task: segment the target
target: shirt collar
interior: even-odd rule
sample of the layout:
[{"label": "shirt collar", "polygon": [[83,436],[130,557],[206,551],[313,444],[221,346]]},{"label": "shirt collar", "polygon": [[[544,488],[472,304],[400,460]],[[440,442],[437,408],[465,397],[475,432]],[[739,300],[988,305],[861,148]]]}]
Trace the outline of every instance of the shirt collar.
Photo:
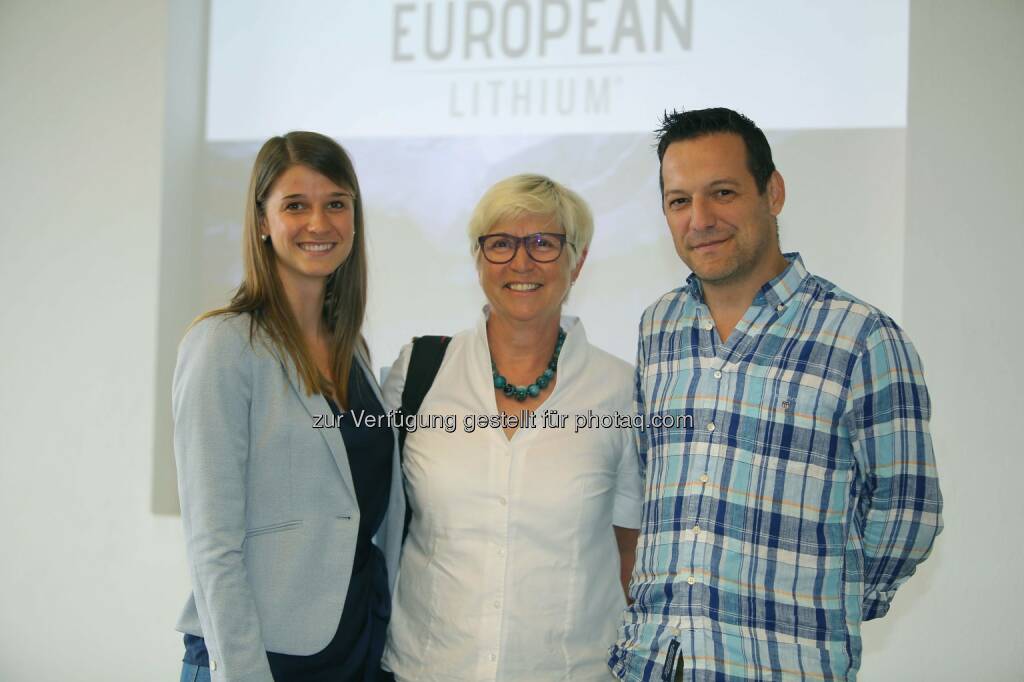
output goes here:
[{"label": "shirt collar", "polygon": [[[569,344],[571,339],[575,343],[586,343],[586,336],[577,316],[565,315],[560,315],[560,326],[565,331],[567,336],[565,344]],[[491,313],[491,308],[489,304],[485,304],[482,308],[482,314],[476,325],[476,333],[478,340],[482,341],[485,347],[487,347],[487,340],[486,323]]]},{"label": "shirt collar", "polygon": [[[808,273],[798,252],[783,254],[789,264],[782,273],[762,286],[753,300],[753,305],[777,305],[785,302],[796,293]],[[685,288],[689,294],[699,301],[703,302],[703,294],[700,281],[694,272],[687,278]]]},{"label": "shirt collar", "polygon": [[[560,326],[566,333],[566,338],[559,357],[558,368],[559,376],[565,379],[583,371],[586,361],[586,353],[582,350],[588,347],[588,343],[585,331],[578,317],[569,315],[560,315]],[[486,328],[486,323],[491,311],[489,304],[484,304],[482,314],[477,323],[475,331],[477,363],[486,368],[487,380],[491,381],[490,354]],[[560,381],[555,388],[556,393],[563,384]]]}]

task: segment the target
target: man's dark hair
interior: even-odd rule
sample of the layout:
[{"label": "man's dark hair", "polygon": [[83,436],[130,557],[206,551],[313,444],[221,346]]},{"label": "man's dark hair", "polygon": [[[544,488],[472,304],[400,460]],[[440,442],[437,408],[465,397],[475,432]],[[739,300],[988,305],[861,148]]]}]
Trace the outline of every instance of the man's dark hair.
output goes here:
[{"label": "man's dark hair", "polygon": [[747,167],[754,179],[759,193],[763,194],[767,187],[768,181],[775,169],[771,149],[763,132],[748,118],[742,114],[727,108],[711,108],[698,110],[665,113],[660,126],[655,132],[658,142],[659,174],[659,185],[664,196],[664,180],[660,170],[666,150],[672,143],[697,138],[716,133],[732,133],[740,136],[744,142],[746,150]]}]

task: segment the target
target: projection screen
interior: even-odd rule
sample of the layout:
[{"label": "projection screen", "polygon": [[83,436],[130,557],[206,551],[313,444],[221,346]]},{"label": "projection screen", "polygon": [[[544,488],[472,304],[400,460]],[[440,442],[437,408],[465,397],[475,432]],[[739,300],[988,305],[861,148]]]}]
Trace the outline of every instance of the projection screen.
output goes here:
[{"label": "projection screen", "polygon": [[240,229],[247,177],[257,149],[267,137],[299,128],[335,136],[352,154],[363,190],[371,264],[370,297],[366,333],[377,367],[388,366],[412,335],[455,332],[474,323],[483,303],[464,228],[476,200],[495,181],[518,172],[542,172],[579,192],[595,211],[596,229],[588,260],[566,308],[582,318],[594,343],[632,362],[636,324],[644,307],[689,274],[673,250],[660,209],[652,130],[665,110],[725,105],[746,113],[767,132],[789,192],[780,221],[783,249],[801,251],[809,268],[899,317],[902,269],[908,16],[906,1],[849,3],[670,0],[540,0],[397,2],[305,0],[284,6],[268,0],[212,0],[209,30],[205,140],[197,186],[198,297],[195,313],[224,303],[240,279]]}]

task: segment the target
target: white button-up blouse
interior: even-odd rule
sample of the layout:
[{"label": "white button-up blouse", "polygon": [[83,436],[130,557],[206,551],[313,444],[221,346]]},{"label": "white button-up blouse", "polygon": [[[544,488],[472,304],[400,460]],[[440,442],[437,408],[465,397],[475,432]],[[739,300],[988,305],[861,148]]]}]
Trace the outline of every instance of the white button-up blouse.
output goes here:
[{"label": "white button-up blouse", "polygon": [[[577,319],[563,316],[562,327],[568,333],[558,362],[556,386],[535,413],[535,424],[521,426],[510,440],[499,425],[479,427],[478,417],[498,415],[484,319],[452,339],[437,377],[421,405],[420,422],[434,416],[436,425],[410,433],[405,443],[404,471],[414,516],[402,555],[384,664],[402,681],[471,681],[608,680],[607,656],[625,605],[619,578],[619,556],[612,526],[639,527],[642,495],[633,432],[622,421],[630,418],[633,369],[629,364],[589,344]],[[412,345],[405,346],[386,380],[383,393],[389,408],[399,407]],[[608,415],[602,425],[597,418],[578,430],[577,417]]]}]

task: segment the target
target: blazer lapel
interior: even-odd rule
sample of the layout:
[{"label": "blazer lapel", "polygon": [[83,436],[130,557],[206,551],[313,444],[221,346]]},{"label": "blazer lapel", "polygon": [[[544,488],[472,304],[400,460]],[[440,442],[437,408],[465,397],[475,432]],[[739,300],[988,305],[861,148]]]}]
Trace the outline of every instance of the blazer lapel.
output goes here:
[{"label": "blazer lapel", "polygon": [[[294,392],[310,416],[310,424],[314,423],[314,419],[323,415],[331,414],[330,407],[325,398],[319,394],[308,395],[293,362],[282,360],[282,366],[288,377]],[[347,491],[353,500],[357,500],[346,450],[339,428],[335,426],[330,428],[320,428],[316,429],[323,438],[336,463]]]}]

